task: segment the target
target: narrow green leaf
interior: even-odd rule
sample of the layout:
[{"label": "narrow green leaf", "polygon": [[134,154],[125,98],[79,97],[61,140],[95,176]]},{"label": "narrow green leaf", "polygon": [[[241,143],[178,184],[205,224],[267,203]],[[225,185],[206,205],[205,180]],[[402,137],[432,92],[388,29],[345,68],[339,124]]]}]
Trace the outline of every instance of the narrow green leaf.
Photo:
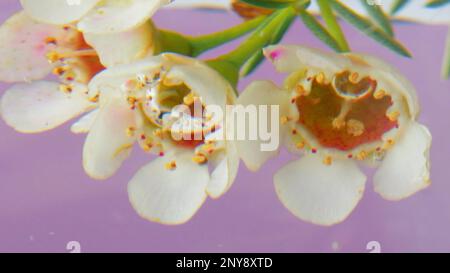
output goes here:
[{"label": "narrow green leaf", "polygon": [[366,0],[360,0],[360,1],[366,10],[371,19],[386,33],[391,36],[394,36],[394,34],[392,26],[390,20],[379,5],[373,4],[368,4],[370,3]]},{"label": "narrow green leaf", "polygon": [[240,1],[253,6],[270,9],[278,9],[285,8],[285,7],[293,5],[296,1],[294,0],[240,0]]},{"label": "narrow green leaf", "polygon": [[342,51],[346,52],[350,51],[350,47],[340,26],[334,13],[329,5],[328,0],[317,0],[318,5],[320,9],[321,15],[327,27],[327,29],[337,42],[342,50]]},{"label": "narrow green leaf", "polygon": [[411,1],[409,0],[394,0],[394,1],[391,7],[390,14],[393,15],[400,11],[403,8]]},{"label": "narrow green leaf", "polygon": [[411,55],[407,49],[399,42],[384,32],[369,20],[361,16],[353,11],[343,4],[336,0],[329,0],[331,7],[346,21],[354,26],[362,32],[376,41],[382,45],[399,54],[406,57],[411,57]]},{"label": "narrow green leaf", "polygon": [[431,8],[438,8],[450,3],[450,0],[429,0],[428,2],[427,0],[426,7]]},{"label": "narrow green leaf", "polygon": [[[253,72],[263,61],[264,59],[264,55],[262,50],[260,50],[254,54],[244,65],[242,68],[240,73],[241,77],[243,77],[247,76]],[[289,20],[287,20],[280,25],[279,29],[275,32],[273,37],[271,41],[266,46],[273,44],[278,44],[282,39],[292,24],[294,17],[293,17]]]},{"label": "narrow green leaf", "polygon": [[320,23],[315,17],[306,11],[301,9],[300,13],[300,17],[304,24],[314,35],[328,46],[334,50],[338,52],[342,52],[344,51],[339,45],[339,44],[334,38]]},{"label": "narrow green leaf", "polygon": [[445,52],[444,54],[444,58],[442,70],[442,76],[445,80],[446,79],[450,78],[450,27],[447,35]]}]

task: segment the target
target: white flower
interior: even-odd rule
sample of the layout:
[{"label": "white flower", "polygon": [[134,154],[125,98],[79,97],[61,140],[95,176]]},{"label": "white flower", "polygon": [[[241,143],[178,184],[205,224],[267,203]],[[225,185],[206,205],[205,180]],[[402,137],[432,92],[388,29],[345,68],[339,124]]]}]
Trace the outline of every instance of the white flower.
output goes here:
[{"label": "white flower", "polygon": [[127,31],[140,26],[149,20],[156,11],[162,6],[171,1],[167,0],[81,0],[77,1],[59,0],[21,0],[21,4],[25,10],[33,19],[46,23],[59,25],[73,23],[77,23],[77,27],[81,32],[95,34],[102,34]]},{"label": "white flower", "polygon": [[[279,72],[290,73],[285,82],[285,86],[281,89],[266,81],[254,82],[247,88],[239,99],[237,104],[280,104],[281,132],[285,145],[291,152],[304,155],[301,159],[290,163],[277,172],[274,178],[276,191],[282,203],[296,216],[306,221],[321,225],[331,225],[341,222],[349,215],[363,195],[366,177],[358,168],[358,163],[366,163],[372,166],[379,166],[374,178],[374,189],[383,197],[390,200],[399,200],[409,196],[429,185],[429,152],[431,141],[431,136],[427,128],[416,122],[419,107],[414,88],[402,75],[389,65],[374,57],[357,54],[343,54],[325,53],[318,50],[300,46],[280,46],[267,47],[265,54],[274,64]],[[249,168],[256,170],[275,153],[259,152],[255,143],[243,143],[238,144],[238,150],[243,160]]]},{"label": "white flower", "polygon": [[[0,28],[0,81],[9,82],[26,82],[14,86],[5,92],[1,102],[3,119],[11,126],[21,132],[33,133],[51,129],[79,115],[96,107],[96,99],[90,101],[86,95],[88,83],[92,77],[106,66],[122,63],[128,63],[153,54],[153,42],[151,38],[153,28],[150,22],[130,31],[115,34],[85,35],[75,29],[73,25],[54,25],[39,23],[31,19],[23,10],[9,18]],[[89,127],[87,123],[95,114],[90,114],[72,127],[74,132],[86,132]],[[57,77],[57,81],[42,80],[47,76],[52,73]],[[87,42],[95,46],[97,50],[93,49]]]},{"label": "white flower", "polygon": [[[20,132],[33,133],[51,129],[84,112],[95,108],[95,102],[89,101],[86,93],[88,81],[99,71],[103,69],[94,50],[85,43],[82,34],[69,25],[57,26],[37,23],[31,19],[23,12],[19,12],[6,21],[0,28],[0,80],[7,82],[24,82],[13,86],[5,92],[1,100],[1,110],[3,119],[11,126]],[[58,81],[41,80],[51,73],[56,74]]]},{"label": "white flower", "polygon": [[[122,65],[109,68],[95,77],[89,87],[90,96],[100,97],[100,111],[89,133],[84,147],[83,162],[85,170],[93,178],[104,179],[114,174],[129,154],[135,141],[145,151],[159,156],[139,171],[130,182],[128,188],[130,201],[135,209],[143,218],[166,224],[180,224],[190,219],[200,207],[207,197],[217,198],[228,190],[235,178],[239,162],[234,143],[227,141],[218,141],[212,136],[226,129],[219,126],[221,120],[212,117],[184,116],[172,117],[180,105],[190,107],[196,103],[201,103],[201,108],[216,105],[224,110],[226,104],[234,101],[233,89],[224,78],[203,63],[194,59],[173,54],[162,54],[128,65]],[[202,136],[196,140],[180,140],[174,137],[176,122],[197,122],[201,127],[192,127],[194,131],[183,131],[183,134],[192,135],[200,130]],[[215,128],[207,133],[207,128]]]}]

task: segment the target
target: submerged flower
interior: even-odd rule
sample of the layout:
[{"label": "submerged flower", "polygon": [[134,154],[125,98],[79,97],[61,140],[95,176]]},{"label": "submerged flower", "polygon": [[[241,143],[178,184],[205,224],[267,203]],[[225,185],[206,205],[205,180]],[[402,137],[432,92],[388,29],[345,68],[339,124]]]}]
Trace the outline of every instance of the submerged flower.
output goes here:
[{"label": "submerged flower", "polygon": [[[255,82],[248,87],[239,99],[240,104],[278,104],[280,108],[281,132],[285,145],[291,152],[304,155],[301,159],[290,163],[277,172],[274,178],[276,191],[282,203],[295,215],[303,220],[322,225],[331,225],[342,221],[349,215],[363,195],[366,178],[357,166],[359,162],[379,167],[373,179],[375,191],[385,198],[391,200],[398,200],[409,196],[429,185],[429,152],[431,141],[431,136],[427,128],[416,122],[419,107],[414,88],[411,83],[389,65],[374,57],[352,53],[348,54],[325,53],[314,49],[298,46],[274,46],[266,49],[265,54],[274,64],[279,72],[291,74],[286,79],[284,88],[279,88],[267,81]],[[260,152],[253,143],[239,143],[238,150],[243,160],[249,168],[256,170],[275,153]]]},{"label": "submerged flower", "polygon": [[[7,82],[24,82],[13,86],[6,91],[1,101],[2,117],[9,125],[22,132],[32,133],[51,129],[78,115],[95,107],[95,102],[89,101],[86,93],[89,80],[99,71],[103,69],[95,51],[85,42],[81,33],[69,25],[57,26],[37,23],[31,19],[23,12],[19,12],[6,21],[0,28],[0,80]],[[57,81],[41,80],[52,73],[56,76]]]},{"label": "submerged flower", "polygon": [[21,0],[21,3],[26,12],[35,20],[46,23],[59,25],[73,23],[77,23],[77,28],[84,33],[101,34],[120,32],[127,31],[140,26],[149,20],[154,13],[162,6],[170,2],[170,0],[81,0],[77,1],[53,0]]},{"label": "submerged flower", "polygon": [[[153,43],[151,37],[153,27],[150,22],[131,31],[114,34],[90,35],[84,35],[72,25],[55,25],[39,23],[30,18],[23,10],[9,18],[0,28],[0,81],[9,82],[26,82],[15,85],[6,92],[2,99],[2,116],[7,123],[18,131],[32,133],[51,129],[84,112],[94,109],[96,105],[96,98],[87,99],[87,85],[91,78],[106,66],[131,62],[153,54]],[[89,115],[73,126],[73,132],[85,132],[81,125],[89,120],[94,115]],[[42,79],[53,74],[57,80],[51,81]],[[96,47],[95,51],[92,46]]]},{"label": "submerged flower", "polygon": [[[97,179],[105,179],[113,175],[128,156],[135,142],[145,151],[159,156],[139,171],[129,183],[128,189],[130,201],[135,209],[143,218],[167,224],[178,224],[189,220],[202,204],[208,196],[216,198],[226,192],[233,182],[237,172],[239,162],[234,143],[216,138],[217,134],[225,132],[223,117],[207,114],[194,115],[179,109],[198,109],[202,110],[214,105],[223,110],[228,103],[234,102],[233,89],[224,78],[205,64],[194,59],[173,54],[165,54],[128,65],[122,65],[109,68],[95,77],[89,87],[89,96],[99,98],[100,110],[95,121],[90,129],[84,148],[83,157],[84,168],[89,175]],[[184,124],[190,125],[185,129]]]}]

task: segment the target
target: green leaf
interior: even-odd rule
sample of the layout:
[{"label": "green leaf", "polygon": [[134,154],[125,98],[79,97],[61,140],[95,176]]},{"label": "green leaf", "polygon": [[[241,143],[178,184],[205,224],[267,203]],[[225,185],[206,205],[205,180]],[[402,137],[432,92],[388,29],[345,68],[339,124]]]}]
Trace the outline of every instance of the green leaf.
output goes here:
[{"label": "green leaf", "polygon": [[350,47],[340,26],[335,15],[332,10],[329,4],[328,0],[317,0],[317,3],[320,9],[321,15],[326,25],[329,32],[334,38],[339,45],[342,51],[346,52],[350,51]]},{"label": "green leaf", "polygon": [[376,41],[382,45],[399,54],[406,57],[411,57],[411,55],[407,49],[399,42],[392,37],[387,34],[369,20],[361,16],[350,9],[338,1],[336,0],[329,0],[331,7],[346,21],[354,26],[362,32]]},{"label": "green leaf", "polygon": [[295,0],[240,0],[240,1],[253,6],[270,9],[279,9],[287,7],[292,5],[298,1]]},{"label": "green leaf", "polygon": [[400,11],[403,8],[411,1],[409,0],[394,0],[394,1],[391,7],[390,14],[393,15]]},{"label": "green leaf", "polygon": [[342,52],[344,51],[339,45],[339,44],[329,32],[321,24],[315,17],[303,9],[301,12],[300,10],[300,17],[304,24],[314,35],[328,46],[334,50],[338,52]]},{"label": "green leaf", "polygon": [[450,78],[450,26],[449,29],[447,36],[446,45],[444,56],[444,58],[442,70],[442,76],[445,80],[446,79]]},{"label": "green leaf", "polygon": [[394,36],[394,34],[392,26],[390,20],[379,5],[373,4],[368,4],[370,3],[366,0],[360,0],[360,1],[366,10],[371,19],[386,33],[391,36]]},{"label": "green leaf", "polygon": [[450,3],[450,0],[429,0],[428,2],[427,0],[426,7],[431,8],[438,8]]},{"label": "green leaf", "polygon": [[[254,54],[244,65],[241,70],[240,75],[243,77],[247,76],[253,72],[263,61],[264,59],[264,55],[262,50],[260,50]],[[273,44],[278,44],[282,39],[289,28],[292,24],[294,17],[293,17],[288,20],[284,21],[280,26],[279,28],[274,34],[272,39],[266,46]]]}]

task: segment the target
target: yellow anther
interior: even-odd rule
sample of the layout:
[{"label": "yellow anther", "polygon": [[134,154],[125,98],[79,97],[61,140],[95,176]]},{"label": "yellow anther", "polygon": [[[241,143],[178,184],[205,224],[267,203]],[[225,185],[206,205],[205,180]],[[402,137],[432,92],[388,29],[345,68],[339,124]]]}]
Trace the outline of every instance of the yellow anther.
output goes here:
[{"label": "yellow anther", "polygon": [[322,84],[325,82],[325,76],[321,71],[318,75],[317,74],[315,78],[317,82],[317,83]]},{"label": "yellow anther", "polygon": [[339,118],[335,118],[332,122],[332,125],[334,129],[338,129],[338,130],[342,128],[346,125],[346,122],[344,118],[343,118],[337,117]]},{"label": "yellow anther", "polygon": [[161,138],[163,137],[163,131],[160,129],[156,129],[158,130],[153,131],[153,135],[156,137]]},{"label": "yellow anther", "polygon": [[305,142],[301,141],[297,143],[296,146],[298,149],[303,149],[305,146]]},{"label": "yellow anther", "polygon": [[365,160],[367,158],[368,154],[367,152],[363,150],[364,151],[360,151],[356,157],[357,160]]},{"label": "yellow anther", "polygon": [[289,122],[290,120],[291,119],[287,116],[281,116],[280,121],[282,125],[283,123],[283,125]]},{"label": "yellow anther", "polygon": [[359,74],[356,72],[351,73],[348,77],[349,81],[354,84],[358,83]]},{"label": "yellow anther", "polygon": [[165,164],[165,168],[168,170],[175,170],[177,166],[177,165],[175,161],[170,161],[172,162],[169,162]]},{"label": "yellow anther", "polygon": [[375,99],[381,99],[385,96],[387,95],[386,91],[385,91],[381,89],[382,90],[377,90],[373,95]]},{"label": "yellow anther", "polygon": [[126,131],[127,136],[132,137],[133,137],[136,131],[136,128],[131,126],[127,128]]},{"label": "yellow anther", "polygon": [[208,160],[207,157],[201,154],[197,154],[199,155],[196,155],[192,158],[193,162],[197,163],[198,164],[203,164],[207,163]]},{"label": "yellow anther", "polygon": [[354,119],[350,119],[347,123],[347,133],[353,136],[359,136],[363,134],[365,129],[365,128],[364,124],[360,121]]},{"label": "yellow anther", "polygon": [[128,99],[127,100],[130,105],[135,105],[137,101],[137,98],[130,96],[126,98]]},{"label": "yellow anther", "polygon": [[51,51],[46,54],[46,56],[47,60],[52,63],[54,63],[60,60],[62,56],[57,52],[53,51]]},{"label": "yellow anther", "polygon": [[323,161],[323,164],[327,165],[331,165],[333,160],[331,156],[326,156]]},{"label": "yellow anther", "polygon": [[192,92],[190,93],[183,98],[183,101],[185,105],[192,105],[194,103],[195,99],[195,97],[193,93]]},{"label": "yellow anther", "polygon": [[97,103],[99,100],[99,94],[98,94],[93,97],[89,98],[89,101],[93,103]]},{"label": "yellow anther", "polygon": [[388,139],[385,143],[385,149],[389,149],[391,147],[395,144],[395,141],[394,140],[390,138],[391,139]]},{"label": "yellow anther", "polygon": [[148,83],[148,77],[145,75],[138,75],[137,78],[137,82],[140,88],[141,88],[145,87]]},{"label": "yellow anther", "polygon": [[45,43],[48,44],[52,44],[56,45],[57,43],[57,39],[53,37],[46,37],[45,39]]},{"label": "yellow anther", "polygon": [[55,67],[52,71],[53,74],[58,76],[62,76],[67,70],[66,68],[59,66],[60,67]]},{"label": "yellow anther", "polygon": [[63,84],[59,86],[59,90],[64,93],[68,94],[72,92],[73,91],[73,87],[69,85],[65,85]]},{"label": "yellow anther", "polygon": [[397,121],[398,117],[400,116],[400,112],[398,111],[394,111],[389,113],[388,112],[387,116],[389,120],[393,122],[396,121]]},{"label": "yellow anther", "polygon": [[142,145],[142,149],[146,152],[150,152],[153,147],[153,144],[151,143],[146,143]]}]

